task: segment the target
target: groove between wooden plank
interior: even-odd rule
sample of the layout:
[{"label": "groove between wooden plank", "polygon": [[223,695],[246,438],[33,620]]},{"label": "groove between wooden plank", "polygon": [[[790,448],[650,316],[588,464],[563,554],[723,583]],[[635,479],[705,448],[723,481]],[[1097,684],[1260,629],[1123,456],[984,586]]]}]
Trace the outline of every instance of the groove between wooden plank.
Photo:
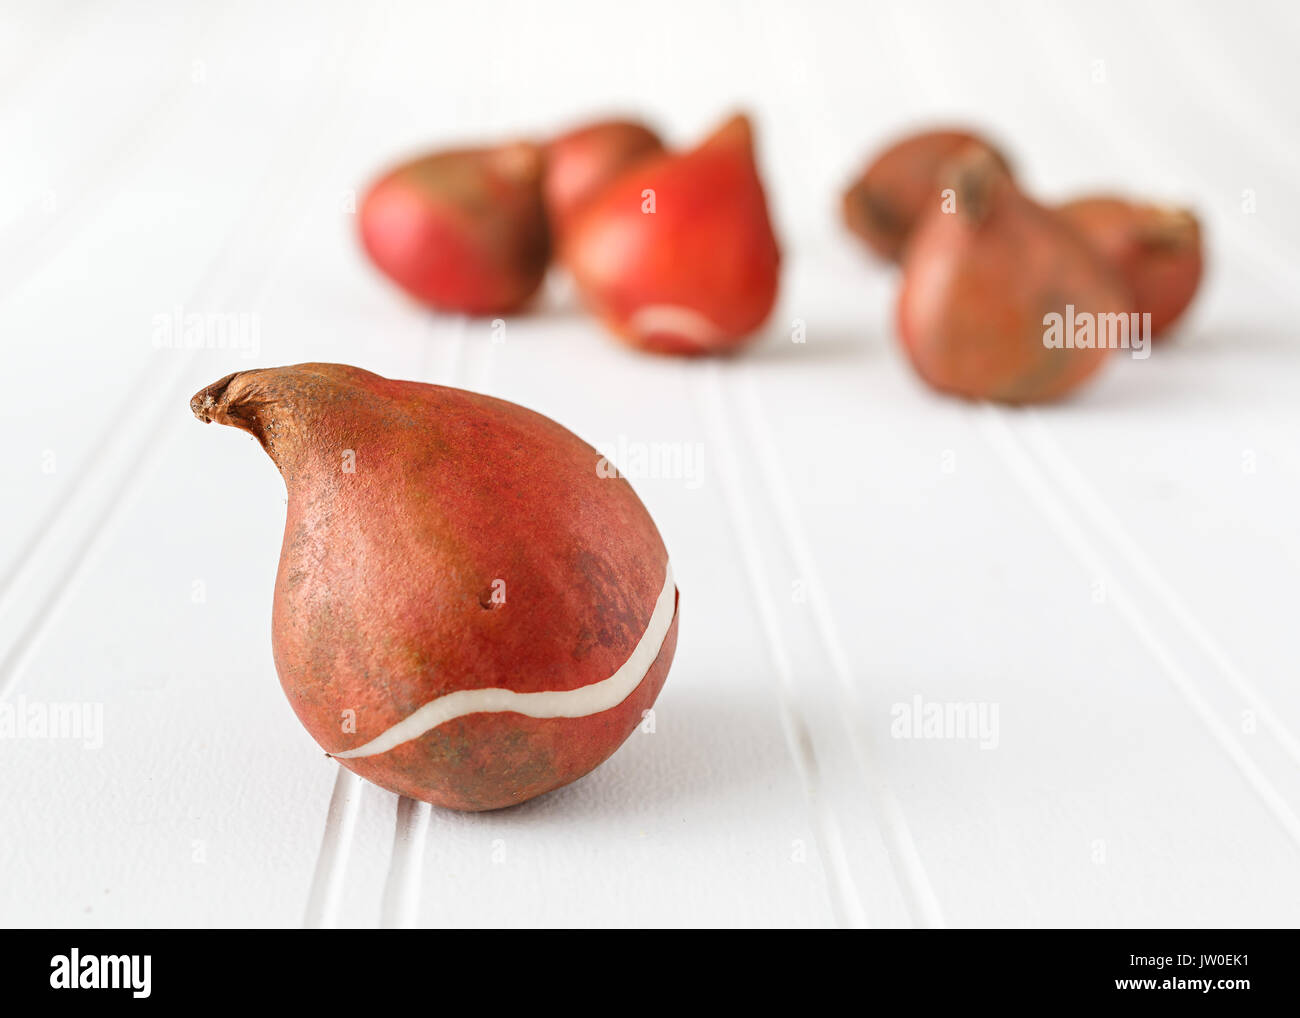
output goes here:
[{"label": "groove between wooden plank", "polygon": [[425,864],[425,847],[431,819],[431,807],[428,803],[402,796],[399,800],[396,815],[396,826],[389,872],[384,889],[381,910],[380,926],[385,928],[410,929],[417,925],[423,868]]},{"label": "groove between wooden plank", "polygon": [[838,682],[843,703],[841,712],[863,785],[870,793],[915,925],[937,929],[945,926],[942,910],[898,800],[873,759],[867,736],[861,730],[862,709],[857,681],[824,594],[825,589],[796,512],[785,478],[772,453],[773,444],[766,430],[759,391],[751,371],[744,372],[741,390],[742,418],[752,438],[751,444],[790,554],[800,574],[806,580],[815,625]]},{"label": "groove between wooden plank", "polygon": [[304,926],[308,928],[333,928],[337,925],[360,804],[364,788],[364,780],[339,764],[323,831],[321,845],[304,912]]},{"label": "groove between wooden plank", "polygon": [[1025,416],[1021,434],[1074,506],[1085,511],[1093,525],[1146,585],[1146,592],[1161,603],[1182,629],[1217,668],[1227,683],[1253,710],[1293,763],[1300,767],[1300,743],[1258,688],[1240,669],[1204,623],[1197,618],[1128,533],[1119,520],[1049,434],[1036,414],[1030,410]]},{"label": "groove between wooden plank", "polygon": [[725,503],[739,547],[757,612],[777,679],[779,711],[788,749],[798,771],[817,834],[818,847],[826,862],[827,891],[836,920],[840,925],[859,929],[869,925],[848,860],[838,818],[822,789],[815,744],[806,720],[796,703],[793,668],[781,633],[753,523],[738,482],[740,466],[733,437],[726,419],[717,363],[701,366],[697,392],[714,441]]},{"label": "groove between wooden plank", "polygon": [[1021,446],[1005,419],[1006,411],[983,404],[978,411],[978,423],[983,434],[1024,490],[1042,510],[1045,519],[1080,563],[1094,575],[1104,578],[1109,596],[1114,600],[1120,615],[1157,662],[1173,686],[1294,843],[1300,848],[1300,819],[1267,775],[1260,769],[1229,727],[1218,716],[1192,679],[1180,665],[1156,632],[1137,599],[1131,596],[1073,518],[1060,497],[1053,490],[1041,471]]}]

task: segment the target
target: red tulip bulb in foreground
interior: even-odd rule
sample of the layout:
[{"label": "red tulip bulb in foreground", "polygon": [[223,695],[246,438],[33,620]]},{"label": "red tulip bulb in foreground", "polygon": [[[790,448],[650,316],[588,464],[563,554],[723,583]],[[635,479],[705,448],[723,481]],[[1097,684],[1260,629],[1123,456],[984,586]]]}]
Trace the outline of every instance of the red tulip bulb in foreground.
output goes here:
[{"label": "red tulip bulb in foreground", "polygon": [[651,518],[625,479],[601,468],[598,453],[557,423],[516,405],[453,388],[390,380],[356,368],[328,363],[238,372],[200,391],[190,403],[198,419],[231,425],[255,436],[278,467],[288,488],[287,520],[274,596],[272,641],[280,682],[299,719],[322,748],[356,773],[398,794],[461,810],[484,810],[516,804],[577,779],[609,757],[642,720],[664,683],[676,646],[678,597],[666,550]]}]

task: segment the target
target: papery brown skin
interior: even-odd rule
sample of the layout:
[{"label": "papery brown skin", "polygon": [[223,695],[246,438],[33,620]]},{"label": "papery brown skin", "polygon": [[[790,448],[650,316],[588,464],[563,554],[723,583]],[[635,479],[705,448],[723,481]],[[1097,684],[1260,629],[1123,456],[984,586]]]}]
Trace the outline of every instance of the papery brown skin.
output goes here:
[{"label": "papery brown skin", "polygon": [[474,315],[500,314],[518,310],[534,295],[544,278],[550,255],[550,240],[541,191],[544,158],[540,147],[524,142],[493,148],[438,152],[401,165],[374,182],[364,197],[358,217],[363,247],[377,267],[412,298],[431,308]]},{"label": "papery brown skin", "polygon": [[1203,274],[1203,250],[1199,221],[1189,210],[1133,202],[1113,197],[1080,198],[1059,207],[1058,211],[1087,237],[1093,245],[1115,264],[1134,294],[1134,310],[1151,315],[1152,336],[1164,335],[1192,302]]},{"label": "papery brown skin", "polygon": [[747,118],[737,115],[694,150],[651,157],[636,164],[607,186],[574,220],[562,242],[562,256],[586,305],[617,335],[634,348],[661,353],[696,355],[730,352],[745,344],[769,316],[778,292],[780,255],[754,159],[751,129]]},{"label": "papery brown skin", "polygon": [[[200,420],[230,424],[256,436],[284,476],[289,495],[286,527],[274,597],[272,644],[282,687],[303,725],[328,754],[358,748],[435,697],[457,690],[497,687],[523,692],[575,689],[610,677],[640,640],[665,581],[668,555],[653,522],[625,479],[598,473],[599,454],[561,425],[514,404],[457,389],[388,379],[344,365],[305,364],[236,373],[199,392],[190,405]],[[573,781],[607,759],[641,721],[664,683],[676,644],[677,602],[659,654],[634,690],[616,707],[584,717],[537,719],[511,712],[466,714],[379,755],[338,761],[386,790],[459,810],[484,810],[513,805]],[[493,600],[494,582],[504,582],[505,603]],[[344,730],[348,710],[355,712],[355,731]]]},{"label": "papery brown skin", "polygon": [[842,214],[847,227],[868,244],[877,255],[891,261],[900,261],[913,231],[922,218],[941,204],[944,170],[955,157],[975,146],[982,146],[1009,173],[1009,163],[990,142],[969,131],[959,130],[934,130],[911,135],[891,145],[876,157],[845,191],[842,200]]},{"label": "papery brown skin", "polygon": [[663,151],[662,141],[656,133],[640,122],[628,120],[608,120],[594,123],[569,131],[553,139],[546,147],[546,165],[543,180],[543,195],[554,237],[562,236],[568,224],[586,204],[617,176],[645,158]]},{"label": "papery brown skin", "polygon": [[1130,310],[1132,297],[1110,264],[1058,215],[1021,194],[998,162],[980,148],[958,159],[947,181],[955,191],[956,211],[933,210],[918,227],[903,264],[903,284],[898,303],[898,325],[903,346],[920,376],[935,389],[969,398],[1017,404],[1056,400],[1079,386],[1101,367],[1111,350],[1048,348],[1044,342],[1047,314],[1065,314],[1068,303],[1079,313],[1120,314]]}]

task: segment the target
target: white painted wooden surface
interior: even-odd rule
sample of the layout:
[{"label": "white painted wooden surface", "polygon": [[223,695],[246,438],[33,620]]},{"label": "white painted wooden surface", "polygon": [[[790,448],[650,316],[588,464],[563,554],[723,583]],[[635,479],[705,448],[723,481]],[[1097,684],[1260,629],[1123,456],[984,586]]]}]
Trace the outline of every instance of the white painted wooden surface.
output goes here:
[{"label": "white painted wooden surface", "polygon": [[[1294,925],[1300,922],[1300,693],[1295,652],[1300,512],[1300,201],[1294,5],[1088,4],[673,4],[101,4],[3,1],[0,18],[0,413],[7,449],[0,535],[0,679],[4,702],[102,704],[104,745],[25,737],[0,740],[0,923],[7,925]],[[459,384],[531,405],[597,443],[679,443],[704,450],[701,478],[636,481],[670,548],[684,599],[680,646],[656,721],[588,779],[518,809],[474,817],[431,810],[340,774],[299,727],[278,688],[269,650],[269,610],[285,500],[279,476],[249,438],[192,421],[189,394],[233,369],[311,359],[347,361],[388,375]],[[487,323],[427,315],[398,299],[359,257],[347,196],[388,160],[430,144],[548,130],[605,110],[640,110],[685,144],[736,105],[752,109],[787,260],[781,303],[762,342],[740,360],[701,364],[639,357],[609,342],[556,281],[540,311],[509,321],[505,344],[490,344]],[[1069,405],[1019,412],[947,402],[921,389],[896,350],[891,323],[895,280],[842,237],[833,209],[843,179],[890,134],[934,118],[984,123],[1018,154],[1024,179],[1048,199],[1107,185],[1195,203],[1208,223],[1213,272],[1181,336],[1146,362],[1119,361]],[[913,699],[997,705],[998,744],[891,738],[891,709]],[[174,311],[257,316],[258,350],[156,350],[154,321]],[[793,319],[807,323],[806,346],[787,339]]]}]

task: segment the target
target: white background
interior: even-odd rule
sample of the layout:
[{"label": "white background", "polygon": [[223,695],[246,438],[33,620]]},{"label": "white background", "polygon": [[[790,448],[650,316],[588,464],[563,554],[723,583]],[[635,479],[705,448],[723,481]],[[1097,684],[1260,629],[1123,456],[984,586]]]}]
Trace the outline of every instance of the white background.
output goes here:
[{"label": "white background", "polygon": [[[1300,698],[1296,660],[1300,435],[1297,9],[1291,4],[872,4],[59,3],[3,1],[0,22],[0,417],[6,439],[0,526],[0,694],[9,702],[102,704],[105,744],[15,738],[0,742],[0,923],[7,925],[1295,925],[1300,919]],[[193,421],[188,396],[233,369],[322,359],[490,392],[547,413],[595,443],[678,443],[703,450],[700,478],[635,480],[669,546],[682,594],[681,641],[652,734],[640,733],[591,777],[522,807],[484,816],[432,811],[340,774],[299,726],[278,687],[269,649],[270,602],[285,500],[279,475],[249,437]],[[647,358],[618,347],[576,309],[562,279],[493,346],[488,323],[427,314],[397,296],[359,255],[348,197],[387,162],[429,146],[546,133],[600,112],[639,112],[685,146],[737,107],[751,110],[785,258],[782,298],[763,338],[741,358],[718,364]],[[988,129],[1018,160],[1024,185],[1047,201],[1103,187],[1193,204],[1205,221],[1212,268],[1180,335],[1145,362],[1119,359],[1067,404],[1019,412],[946,400],[923,390],[899,353],[891,322],[897,279],[844,237],[835,212],[842,184],[891,135],[937,120]],[[999,742],[892,739],[891,708],[913,699],[996,705]],[[177,313],[257,315],[258,352],[155,349],[157,319]],[[794,320],[806,322],[807,344],[789,342]]]}]

